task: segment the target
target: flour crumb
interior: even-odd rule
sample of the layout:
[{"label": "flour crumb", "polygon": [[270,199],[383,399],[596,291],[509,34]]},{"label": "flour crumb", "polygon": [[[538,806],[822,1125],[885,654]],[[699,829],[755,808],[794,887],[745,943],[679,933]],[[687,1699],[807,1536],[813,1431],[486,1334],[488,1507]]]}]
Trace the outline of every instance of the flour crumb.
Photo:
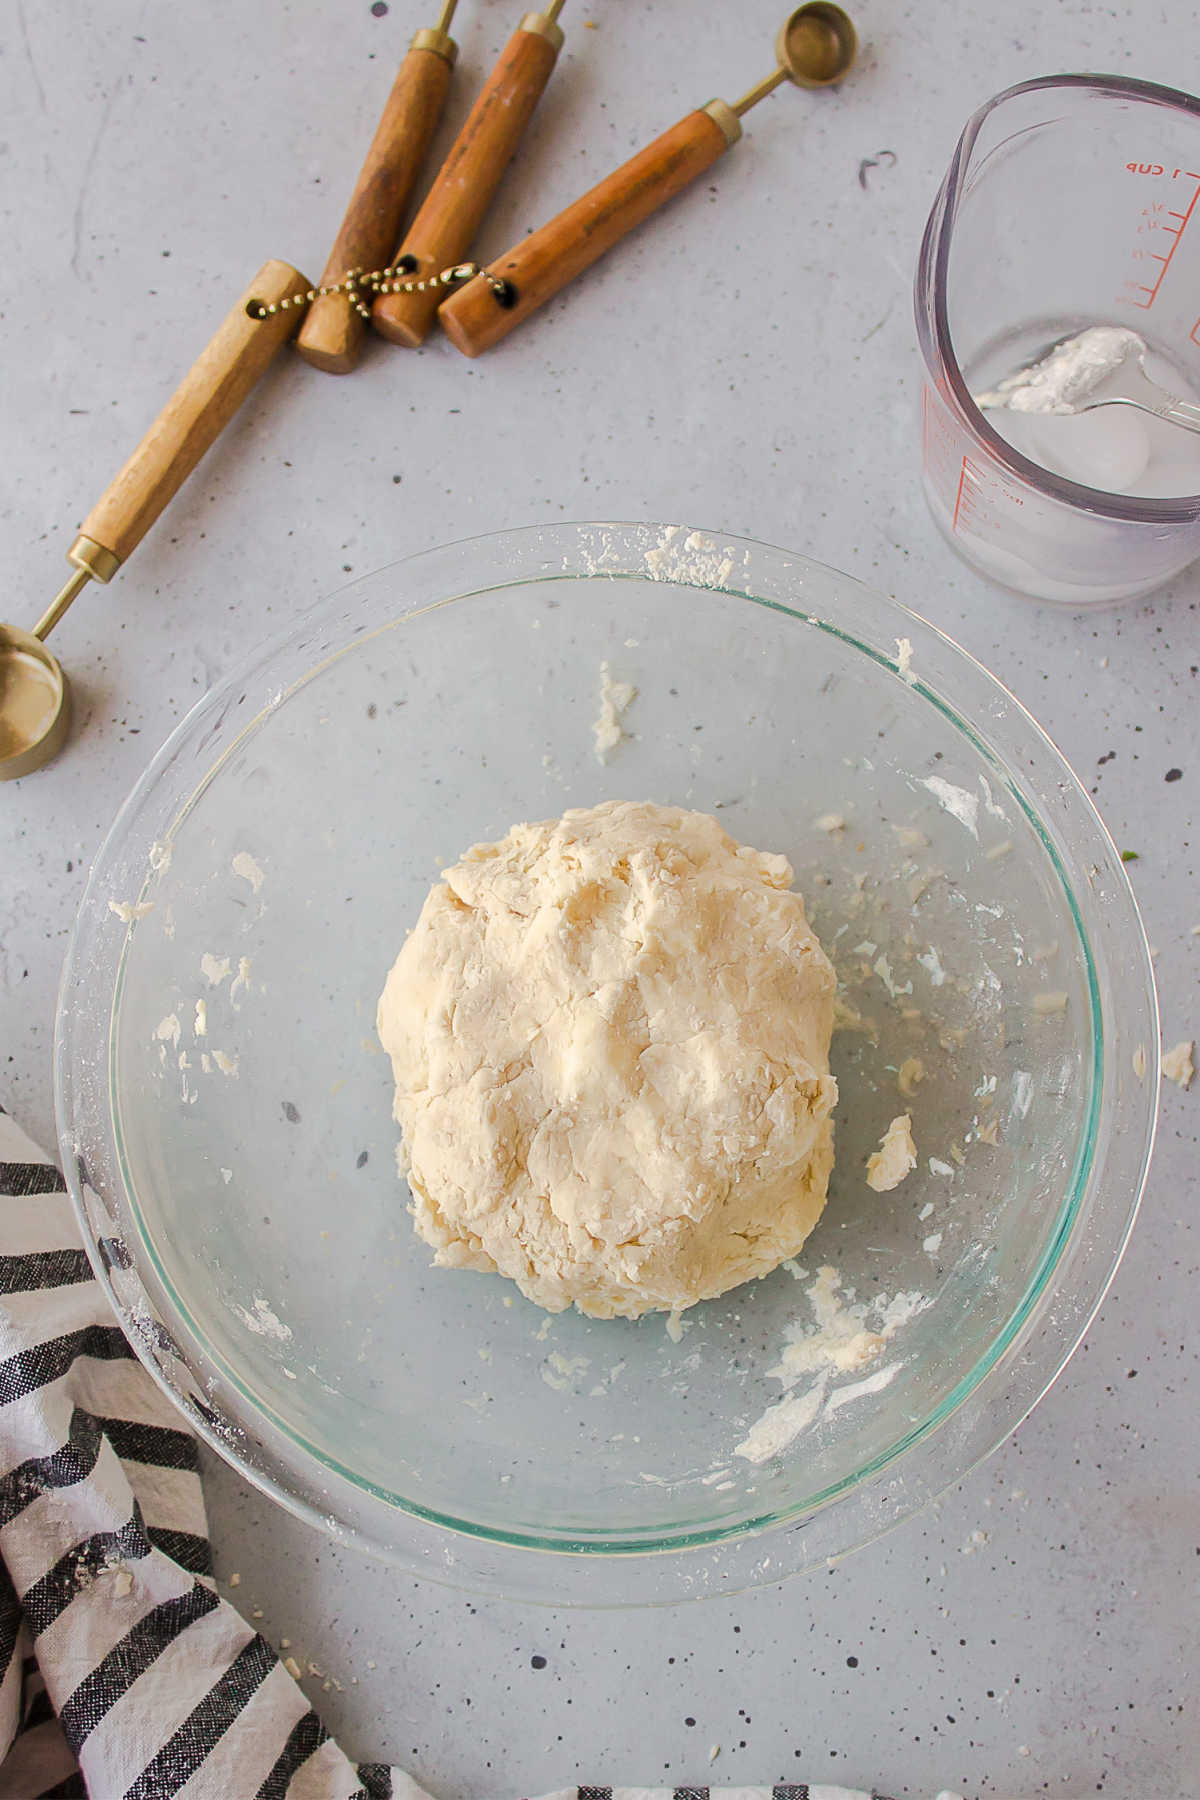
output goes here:
[{"label": "flour crumb", "polygon": [[230,986],[230,1001],[236,1006],[240,992],[248,991],[250,985],[251,961],[247,956],[241,956],[238,963],[238,971]]},{"label": "flour crumb", "polygon": [[289,1654],[284,1660],[284,1666],[289,1675],[296,1681],[302,1680],[302,1671],[300,1666],[296,1659]]},{"label": "flour crumb", "polygon": [[1065,991],[1054,990],[1036,994],[1031,1005],[1035,1014],[1045,1017],[1065,1012],[1068,1004],[1068,996]]},{"label": "flour crumb", "polygon": [[134,1585],[132,1572],[125,1565],[121,1565],[116,1568],[113,1586],[113,1591],[116,1597],[121,1598],[129,1597]]},{"label": "flour crumb", "polygon": [[931,1256],[936,1255],[941,1246],[944,1234],[939,1231],[928,1235],[923,1241],[923,1250]]},{"label": "flour crumb", "polygon": [[227,1185],[231,1182],[233,1174],[232,1169],[221,1167],[219,1171],[223,1181]]},{"label": "flour crumb", "polygon": [[1183,1040],[1161,1055],[1161,1075],[1185,1090],[1189,1087],[1195,1072],[1193,1058],[1194,1043],[1190,1040]]},{"label": "flour crumb", "polygon": [[962,1555],[970,1555],[975,1553],[989,1542],[989,1534],[979,1529],[974,1529],[959,1550]]},{"label": "flour crumb", "polygon": [[546,1385],[558,1391],[565,1391],[573,1387],[575,1380],[587,1370],[591,1361],[587,1356],[568,1357],[558,1352],[550,1352],[541,1371],[542,1379]]},{"label": "flour crumb", "polygon": [[127,924],[145,917],[154,909],[154,901],[136,902],[128,902],[109,899],[108,906],[110,911]]},{"label": "flour crumb", "polygon": [[204,952],[200,959],[200,971],[210,986],[217,986],[230,975],[232,966],[229,957],[219,957],[209,952]]},{"label": "flour crumb", "polygon": [[691,552],[693,560],[680,571],[681,577],[703,586],[722,587],[728,580],[734,568],[733,553],[730,548],[721,548],[712,539],[694,530],[684,541],[684,549]]},{"label": "flour crumb", "polygon": [[683,531],[683,526],[669,526],[664,528],[658,544],[645,552],[643,560],[647,570],[653,580],[668,580],[673,578],[671,551],[676,540]]},{"label": "flour crumb", "polygon": [[930,976],[931,984],[936,987],[944,985],[946,978],[946,973],[941,963],[936,947],[930,945],[926,952],[919,954],[916,959],[919,965],[923,967]]},{"label": "flour crumb", "polygon": [[911,1130],[911,1116],[906,1113],[893,1119],[884,1134],[878,1150],[868,1158],[866,1172],[867,1184],[876,1192],[887,1192],[898,1186],[917,1165],[917,1153]]},{"label": "flour crumb", "polygon": [[253,891],[256,895],[261,888],[264,880],[264,873],[261,867],[247,851],[240,851],[234,855],[231,866],[233,874],[249,883]]},{"label": "flour crumb", "polygon": [[241,1582],[241,1573],[236,1571],[230,1574],[229,1579],[229,1587],[234,1588],[239,1586]]},{"label": "flour crumb", "polygon": [[182,1030],[179,1019],[175,1013],[170,1013],[161,1020],[155,1030],[154,1036],[159,1041],[165,1043],[170,1042],[173,1048],[178,1048]]},{"label": "flour crumb", "polygon": [[918,1292],[899,1292],[890,1300],[882,1293],[869,1303],[854,1303],[851,1294],[843,1301],[837,1293],[841,1281],[837,1269],[826,1264],[808,1290],[814,1322],[811,1330],[792,1325],[778,1366],[768,1372],[789,1391],[805,1374],[816,1377],[804,1393],[790,1394],[766,1409],[734,1452],[756,1465],[782,1453],[818,1416],[886,1387],[901,1367],[898,1361],[862,1380],[828,1392],[835,1374],[856,1370],[873,1361],[899,1329],[930,1303]]},{"label": "flour crumb", "polygon": [[994,1118],[985,1125],[979,1127],[976,1131],[975,1137],[977,1142],[992,1147],[998,1147],[999,1139],[998,1140],[999,1121]]},{"label": "flour crumb", "polygon": [[827,1390],[828,1376],[823,1376],[809,1391],[799,1396],[790,1396],[767,1408],[742,1441],[735,1446],[735,1454],[754,1464],[760,1464],[782,1453],[818,1416]]},{"label": "flour crumb", "polygon": [[892,1363],[857,1382],[833,1389],[825,1403],[824,1413],[826,1417],[846,1405],[866,1396],[880,1392],[890,1384],[900,1370],[901,1362]]},{"label": "flour crumb", "polygon": [[921,780],[920,784],[932,793],[944,810],[959,821],[978,840],[978,819],[979,797],[939,776],[930,776]]},{"label": "flour crumb", "polygon": [[942,1176],[952,1178],[954,1174],[954,1169],[952,1165],[938,1158],[930,1157],[928,1161],[929,1172]]},{"label": "flour crumb", "polygon": [[198,998],[195,1003],[194,1028],[194,1035],[198,1038],[204,1037],[207,1033],[207,1006],[204,998]]},{"label": "flour crumb", "polygon": [[919,1084],[924,1080],[926,1072],[924,1064],[920,1057],[913,1056],[905,1060],[900,1066],[897,1077],[897,1086],[902,1097],[911,1098]]},{"label": "flour crumb", "polygon": [[829,812],[818,817],[814,822],[816,828],[830,835],[840,834],[846,830],[847,821],[841,813]]},{"label": "flour crumb", "polygon": [[913,647],[910,640],[904,636],[896,640],[897,654],[897,674],[910,685],[914,684],[916,678],[912,670]]},{"label": "flour crumb", "polygon": [[238,1059],[224,1051],[215,1048],[212,1052],[212,1061],[220,1072],[224,1075],[231,1078],[237,1078],[239,1069]]},{"label": "flour crumb", "polygon": [[664,528],[657,544],[644,553],[643,562],[651,579],[709,587],[722,587],[733,573],[735,552],[731,546],[720,547],[713,539],[698,531],[692,531],[684,538],[685,526],[675,525]]},{"label": "flour crumb", "polygon": [[710,1764],[716,1761],[720,1754],[721,1748],[720,1744],[715,1744],[710,1747],[708,1760]]},{"label": "flour crumb", "polygon": [[671,1341],[677,1344],[681,1342],[684,1334],[685,1327],[683,1322],[681,1310],[677,1308],[670,1313],[667,1319],[665,1328],[667,1335]]},{"label": "flour crumb", "polygon": [[878,1033],[878,1026],[876,1021],[865,1015],[840,996],[835,996],[834,1009],[834,1030],[858,1032],[874,1038]]},{"label": "flour crumb", "polygon": [[151,844],[147,859],[152,870],[159,874],[165,873],[171,864],[172,850],[171,845],[156,841]]},{"label": "flour crumb", "polygon": [[608,756],[627,735],[621,724],[621,718],[637,696],[637,688],[632,684],[613,681],[609,663],[603,660],[600,665],[600,709],[593,726],[595,754],[601,762],[607,761]]},{"label": "flour crumb", "polygon": [[876,960],[873,966],[874,971],[883,983],[891,999],[895,1000],[902,996],[912,994],[913,988],[911,980],[901,985],[895,981],[889,959],[886,954],[881,954]]},{"label": "flour crumb", "polygon": [[1131,1060],[1133,1071],[1139,1081],[1144,1081],[1147,1073],[1147,1053],[1145,1044],[1139,1044],[1133,1053]]},{"label": "flour crumb", "polygon": [[269,1337],[282,1342],[292,1340],[292,1330],[277,1316],[261,1293],[256,1293],[252,1298],[252,1311],[234,1303],[231,1309],[241,1320],[248,1330],[259,1336]]}]

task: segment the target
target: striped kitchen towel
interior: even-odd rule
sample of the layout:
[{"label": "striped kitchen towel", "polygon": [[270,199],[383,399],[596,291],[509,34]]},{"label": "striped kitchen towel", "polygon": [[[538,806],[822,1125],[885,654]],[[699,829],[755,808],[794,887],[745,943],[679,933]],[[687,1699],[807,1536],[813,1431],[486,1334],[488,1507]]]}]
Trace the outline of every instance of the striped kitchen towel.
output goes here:
[{"label": "striped kitchen towel", "polygon": [[[378,1763],[353,1763],[334,1742],[271,1646],[214,1589],[195,1438],[129,1348],[88,1261],[62,1176],[7,1115],[0,1112],[0,1800],[80,1796],[100,1800],[427,1800],[404,1772]],[[767,1800],[884,1800],[821,1784],[768,1788],[570,1789],[552,1800]]]}]

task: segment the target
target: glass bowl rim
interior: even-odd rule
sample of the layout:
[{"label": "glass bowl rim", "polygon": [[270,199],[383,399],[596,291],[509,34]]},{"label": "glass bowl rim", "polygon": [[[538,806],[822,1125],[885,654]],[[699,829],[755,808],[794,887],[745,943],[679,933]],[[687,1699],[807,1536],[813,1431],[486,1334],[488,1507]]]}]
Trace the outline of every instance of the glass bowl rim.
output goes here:
[{"label": "glass bowl rim", "polygon": [[[1087,1260],[1087,1278],[1064,1306],[1046,1305],[1088,1196],[1104,1077],[1100,998],[1085,919],[1050,829],[975,725],[917,679],[908,683],[945,714],[1018,800],[1055,864],[1083,949],[1092,1004],[1093,1081],[1090,1119],[1051,1236],[1024,1293],[984,1355],[924,1421],[866,1467],[799,1507],[734,1524],[641,1541],[546,1538],[445,1517],[356,1477],[264,1408],[206,1346],[164,1271],[159,1271],[168,1300],[168,1350],[145,1320],[165,1310],[136,1269],[124,1269],[124,1287],[140,1289],[135,1305],[119,1291],[104,1245],[105,1213],[77,1157],[69,994],[77,977],[89,920],[105,908],[103,874],[173,760],[209,717],[315,632],[340,633],[336,650],[326,651],[239,726],[186,798],[172,804],[172,822],[181,820],[228,755],[290,693],[365,638],[439,606],[543,579],[649,579],[645,549],[691,527],[601,522],[519,527],[419,552],[348,582],[260,644],[180,721],[128,795],[95,860],[64,963],[55,1046],[56,1101],[65,1172],[92,1262],[139,1357],[205,1440],[255,1485],[299,1515],[402,1565],[457,1585],[561,1603],[608,1604],[684,1598],[701,1591],[729,1591],[843,1555],[924,1505],[1003,1440],[1059,1372],[1099,1306],[1133,1225],[1152,1146],[1156,1107],[1147,1108],[1125,1207],[1108,1206],[1104,1241]],[[1154,1061],[1140,1092],[1156,1094],[1157,1023],[1152,968],[1127,873],[1090,799],[1051,741],[1017,700],[961,647],[901,604],[810,558],[724,533],[700,534],[738,552],[759,579],[810,574],[851,593],[852,609],[879,612],[927,647],[948,653],[956,671],[1002,706],[1064,781],[1116,877],[1114,901],[1130,915],[1143,983],[1143,1021]],[[480,580],[366,623],[352,601],[364,588],[379,592],[398,572],[433,574],[464,561],[477,564]],[[739,585],[666,573],[673,586],[707,588],[831,633],[897,675],[898,662],[845,626]],[[125,1176],[111,1067],[119,978],[101,1031],[107,1107],[126,1202],[137,1223],[138,1205]],[[223,1387],[239,1393],[255,1415],[254,1453],[194,1391],[214,1393]],[[828,1527],[850,1507],[858,1514],[848,1543]],[[863,1506],[887,1474],[892,1507]],[[289,1444],[309,1466],[305,1476],[285,1462]],[[822,1521],[816,1553],[800,1548]],[[653,1594],[646,1594],[648,1565],[656,1569]],[[597,1599],[597,1570],[608,1592]]]}]

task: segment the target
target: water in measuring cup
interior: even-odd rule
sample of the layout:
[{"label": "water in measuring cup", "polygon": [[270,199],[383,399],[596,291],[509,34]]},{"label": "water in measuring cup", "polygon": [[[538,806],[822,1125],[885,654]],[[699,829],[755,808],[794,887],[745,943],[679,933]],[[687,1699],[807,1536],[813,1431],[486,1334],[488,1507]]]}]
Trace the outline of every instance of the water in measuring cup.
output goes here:
[{"label": "water in measuring cup", "polygon": [[[1054,474],[1101,491],[1156,499],[1200,494],[1200,435],[1128,406],[1106,406],[1069,416],[1018,412],[1003,408],[989,408],[985,416],[993,429],[1021,454]],[[1081,330],[1078,320],[1056,325],[1042,321],[1021,328],[985,353],[964,372],[971,392],[978,394],[1044,357],[1048,346]],[[1178,398],[1200,402],[1198,387],[1172,360],[1148,342],[1143,364],[1146,375]]]}]

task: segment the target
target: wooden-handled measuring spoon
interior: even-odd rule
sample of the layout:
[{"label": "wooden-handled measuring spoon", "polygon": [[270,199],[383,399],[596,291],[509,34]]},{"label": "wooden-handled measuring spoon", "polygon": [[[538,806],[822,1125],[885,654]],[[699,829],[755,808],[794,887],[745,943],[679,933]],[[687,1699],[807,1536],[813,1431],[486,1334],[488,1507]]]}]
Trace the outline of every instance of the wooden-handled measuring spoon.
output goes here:
[{"label": "wooden-handled measuring spoon", "polygon": [[[421,169],[428,146],[441,120],[458,47],[448,32],[458,0],[446,0],[437,26],[417,32],[397,75],[321,279],[321,285],[340,283],[351,270],[376,270],[386,262],[398,240],[405,209]],[[309,309],[296,345],[301,356],[318,369],[339,374],[352,371],[360,359],[366,322],[348,295],[319,295]]]},{"label": "wooden-handled measuring spoon", "polygon": [[741,135],[740,117],[786,79],[806,88],[826,87],[844,77],[855,59],[858,43],[852,23],[840,7],[825,0],[813,0],[792,13],[777,35],[777,68],[731,106],[718,99],[686,116],[641,152],[443,302],[437,315],[453,345],[470,357],[488,349],[716,161]]},{"label": "wooden-handled measuring spoon", "polygon": [[[394,265],[405,275],[424,281],[464,258],[549,78],[563,42],[563,33],[556,21],[564,0],[550,0],[544,11],[527,13],[501,54],[396,255]],[[411,347],[421,345],[432,326],[443,289],[435,285],[422,291],[381,293],[372,310],[373,326],[390,340]]]},{"label": "wooden-handled measuring spoon", "polygon": [[304,311],[291,297],[309,287],[306,278],[286,262],[270,260],[262,267],[109,487],[89,513],[67,555],[74,572],[31,632],[0,623],[0,781],[29,774],[56,755],[65,740],[69,723],[69,690],[62,668],[43,641],[90,579],[108,583],[251,391],[277,353],[297,329]]}]

